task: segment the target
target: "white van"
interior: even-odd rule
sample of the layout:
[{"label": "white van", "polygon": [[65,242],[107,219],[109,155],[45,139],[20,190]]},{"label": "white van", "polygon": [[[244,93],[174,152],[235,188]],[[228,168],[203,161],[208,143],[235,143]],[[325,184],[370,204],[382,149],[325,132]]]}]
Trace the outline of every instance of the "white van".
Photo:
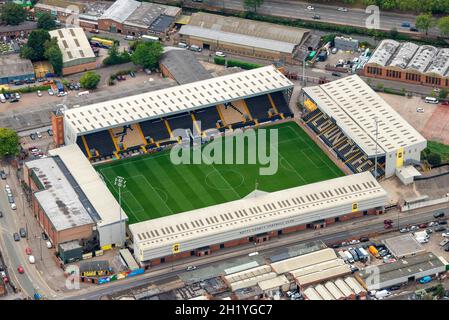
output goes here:
[{"label": "white van", "polygon": [[83,92],[79,92],[78,95],[79,96],[89,95],[89,91],[81,91]]},{"label": "white van", "polygon": [[425,100],[426,103],[437,104],[439,103],[438,99],[437,99],[433,97],[426,97]]},{"label": "white van", "polygon": [[134,40],[135,38],[135,37],[131,35],[127,35],[123,38],[126,40]]},{"label": "white van", "polygon": [[0,94],[0,102],[2,103],[6,103],[6,99],[4,95],[2,94]]}]

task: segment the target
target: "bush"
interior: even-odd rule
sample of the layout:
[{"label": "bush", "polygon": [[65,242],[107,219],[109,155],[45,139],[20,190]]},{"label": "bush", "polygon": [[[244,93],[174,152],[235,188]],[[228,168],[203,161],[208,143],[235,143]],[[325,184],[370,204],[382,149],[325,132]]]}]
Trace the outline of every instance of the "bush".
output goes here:
[{"label": "bush", "polygon": [[428,163],[433,166],[436,166],[441,164],[441,155],[437,153],[433,153],[433,152],[429,154],[428,154],[426,158],[427,158]]},{"label": "bush", "polygon": [[49,85],[40,85],[38,86],[30,86],[24,87],[17,89],[2,90],[2,93],[20,93],[24,94],[26,93],[37,92],[38,90],[42,91],[46,91],[52,87]]},{"label": "bush", "polygon": [[225,65],[225,59],[222,57],[214,57],[214,63],[218,65]]},{"label": "bush", "polygon": [[258,68],[262,66],[258,64],[235,60],[228,60],[227,62],[227,66],[230,67],[240,67],[240,68],[248,70]]}]

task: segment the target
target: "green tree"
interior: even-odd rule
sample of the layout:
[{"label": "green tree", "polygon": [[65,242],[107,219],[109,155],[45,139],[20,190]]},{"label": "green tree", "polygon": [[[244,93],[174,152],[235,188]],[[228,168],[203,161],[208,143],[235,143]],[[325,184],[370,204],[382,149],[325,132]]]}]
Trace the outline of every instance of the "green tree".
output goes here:
[{"label": "green tree", "polygon": [[137,44],[136,48],[131,57],[131,61],[136,65],[143,66],[141,67],[152,69],[156,68],[159,60],[163,52],[162,45],[158,42],[144,42]]},{"label": "green tree", "polygon": [[431,152],[431,153],[427,155],[427,159],[428,163],[432,166],[436,166],[441,164],[441,156],[440,154]]},{"label": "green tree", "polygon": [[0,157],[14,156],[18,155],[19,151],[19,138],[16,132],[13,130],[6,128],[0,128]]},{"label": "green tree", "polygon": [[37,25],[39,29],[50,30],[52,30],[56,28],[56,24],[55,19],[52,15],[47,13],[44,13],[39,16]]},{"label": "green tree", "polygon": [[21,6],[17,4],[11,2],[4,5],[3,6],[1,10],[1,13],[0,17],[1,21],[9,25],[18,25],[26,20],[27,14],[25,9]]},{"label": "green tree", "polygon": [[449,93],[448,89],[443,88],[443,89],[440,90],[439,95],[439,99],[446,99]]},{"label": "green tree", "polygon": [[115,65],[125,63],[131,61],[131,57],[129,53],[125,50],[124,51],[120,53],[116,44],[109,49],[108,53],[108,57],[107,57],[103,60],[103,64],[106,65]]},{"label": "green tree", "polygon": [[449,36],[449,16],[447,16],[439,19],[437,25],[440,31],[443,36]]},{"label": "green tree", "polygon": [[444,286],[440,283],[441,284],[438,284],[433,293],[433,295],[439,299],[441,299],[445,294],[445,290]]},{"label": "green tree", "polygon": [[52,39],[45,42],[44,46],[45,50],[44,52],[44,56],[52,66],[54,70],[55,74],[62,75],[63,62],[63,58],[62,53],[57,43],[57,39],[56,38],[52,38]]},{"label": "green tree", "polygon": [[80,83],[81,87],[88,89],[95,89],[100,81],[101,77],[99,74],[89,71],[90,72],[86,72],[80,79]]},{"label": "green tree", "polygon": [[417,16],[416,21],[416,26],[417,28],[425,31],[426,35],[428,34],[428,30],[434,26],[435,26],[435,20],[430,13],[424,13]]},{"label": "green tree", "polygon": [[253,10],[255,12],[257,11],[257,7],[259,7],[263,4],[264,0],[244,0],[244,8],[248,10]]},{"label": "green tree", "polygon": [[28,37],[28,41],[26,45],[22,47],[21,52],[21,56],[30,60],[35,61],[43,60],[44,58],[45,46],[45,42],[51,40],[50,36],[47,30],[39,29],[32,31]]}]

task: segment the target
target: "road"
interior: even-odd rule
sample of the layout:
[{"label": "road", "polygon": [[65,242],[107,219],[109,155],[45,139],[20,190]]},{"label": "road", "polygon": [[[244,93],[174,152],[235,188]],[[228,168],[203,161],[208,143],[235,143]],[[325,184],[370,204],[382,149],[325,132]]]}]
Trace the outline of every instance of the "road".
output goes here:
[{"label": "road", "polygon": [[[277,238],[258,246],[257,250],[260,255],[266,255],[267,252],[277,248],[284,248],[290,245],[304,243],[314,240],[320,240],[327,244],[339,243],[348,239],[357,239],[362,236],[377,234],[384,231],[383,219],[389,218],[395,221],[394,226],[396,230],[406,225],[415,225],[428,222],[435,220],[433,216],[434,213],[444,211],[448,214],[449,208],[442,206],[436,206],[431,209],[427,208],[416,210],[412,212],[400,213],[394,210],[382,215],[366,217],[352,221],[334,224],[322,230],[311,230]],[[167,264],[155,267],[149,272],[142,276],[115,282],[101,286],[97,288],[93,288],[87,292],[74,292],[72,296],[66,299],[94,300],[106,295],[136,287],[146,285],[154,282],[172,278],[174,274],[178,275],[184,272],[187,266],[193,263],[200,268],[204,268],[218,263],[225,260],[237,257],[243,257],[254,251],[254,246],[251,244],[244,246],[240,246],[236,248],[225,249],[207,257],[198,258],[198,257],[182,260],[173,265]],[[202,280],[192,278],[191,282]],[[397,223],[399,216],[399,226]]]},{"label": "road", "polygon": [[[343,25],[349,25],[357,27],[372,28],[370,16],[373,15],[372,11],[367,13],[364,9],[352,8],[348,8],[347,12],[337,11],[338,6],[322,4],[313,4],[314,10],[309,10],[306,8],[312,4],[310,3],[298,1],[282,0],[265,0],[263,4],[256,10],[258,14],[313,21],[317,21]],[[402,14],[386,11],[379,11],[378,25],[373,28],[387,31],[396,28],[399,32],[414,34],[408,30],[410,29],[401,27],[402,22],[408,22],[414,27],[416,20],[416,16],[409,14]],[[244,11],[243,0],[204,0],[203,4],[195,3],[190,0],[186,0],[183,5],[196,8],[210,6],[219,9],[224,9],[240,11]],[[438,35],[438,30],[433,29],[428,33],[431,35]],[[315,14],[321,15],[319,20],[313,20]]]}]

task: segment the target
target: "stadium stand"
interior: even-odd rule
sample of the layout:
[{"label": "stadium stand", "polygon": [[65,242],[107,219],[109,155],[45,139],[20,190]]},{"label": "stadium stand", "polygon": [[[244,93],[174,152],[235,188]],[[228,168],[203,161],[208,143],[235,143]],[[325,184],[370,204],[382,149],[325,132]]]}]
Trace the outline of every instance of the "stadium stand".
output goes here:
[{"label": "stadium stand", "polygon": [[[101,157],[105,157],[112,156],[117,150],[109,131],[101,131],[99,132],[93,133],[85,135],[84,137],[86,141],[87,145],[93,156],[95,155]],[[98,151],[96,153],[92,152],[92,150]]]},{"label": "stadium stand", "polygon": [[189,113],[185,112],[187,113],[178,114],[178,115],[167,118],[167,120],[172,131],[176,129],[181,129],[190,130],[190,133],[194,134],[193,133],[193,122],[192,118]]},{"label": "stadium stand", "polygon": [[292,117],[293,115],[289,107],[288,106],[286,101],[282,92],[272,92],[274,93],[270,93],[270,95],[276,108],[278,112],[283,114],[284,117]]},{"label": "stadium stand", "polygon": [[155,119],[157,120],[150,120],[139,123],[142,130],[142,132],[147,142],[155,142],[169,139],[170,135],[168,131],[164,121],[160,119]]},{"label": "stadium stand", "polygon": [[79,147],[86,157],[90,158],[90,157],[88,153],[88,151],[85,146],[83,142],[83,141],[82,137],[78,137],[76,142]]},{"label": "stadium stand", "polygon": [[244,109],[243,111],[235,105],[233,103],[226,106],[222,104],[218,105],[217,108],[218,109],[220,114],[223,119],[223,123],[225,126],[243,122],[245,121],[244,113]]},{"label": "stadium stand", "polygon": [[256,119],[260,122],[267,120],[269,116],[268,111],[272,108],[271,103],[267,95],[260,95],[262,96],[258,96],[246,99],[245,100],[247,106],[249,111],[254,119]]},{"label": "stadium stand", "polygon": [[112,130],[117,143],[119,147],[119,149],[124,150],[130,149],[141,146],[147,144],[143,137],[140,130],[138,124],[132,124],[134,125],[129,125],[122,127],[113,128]]},{"label": "stadium stand", "polygon": [[210,129],[216,129],[217,127],[217,122],[221,121],[221,120],[216,107],[211,107],[209,108],[200,110],[193,112],[193,116],[197,121],[201,122],[201,129],[203,132]]}]

